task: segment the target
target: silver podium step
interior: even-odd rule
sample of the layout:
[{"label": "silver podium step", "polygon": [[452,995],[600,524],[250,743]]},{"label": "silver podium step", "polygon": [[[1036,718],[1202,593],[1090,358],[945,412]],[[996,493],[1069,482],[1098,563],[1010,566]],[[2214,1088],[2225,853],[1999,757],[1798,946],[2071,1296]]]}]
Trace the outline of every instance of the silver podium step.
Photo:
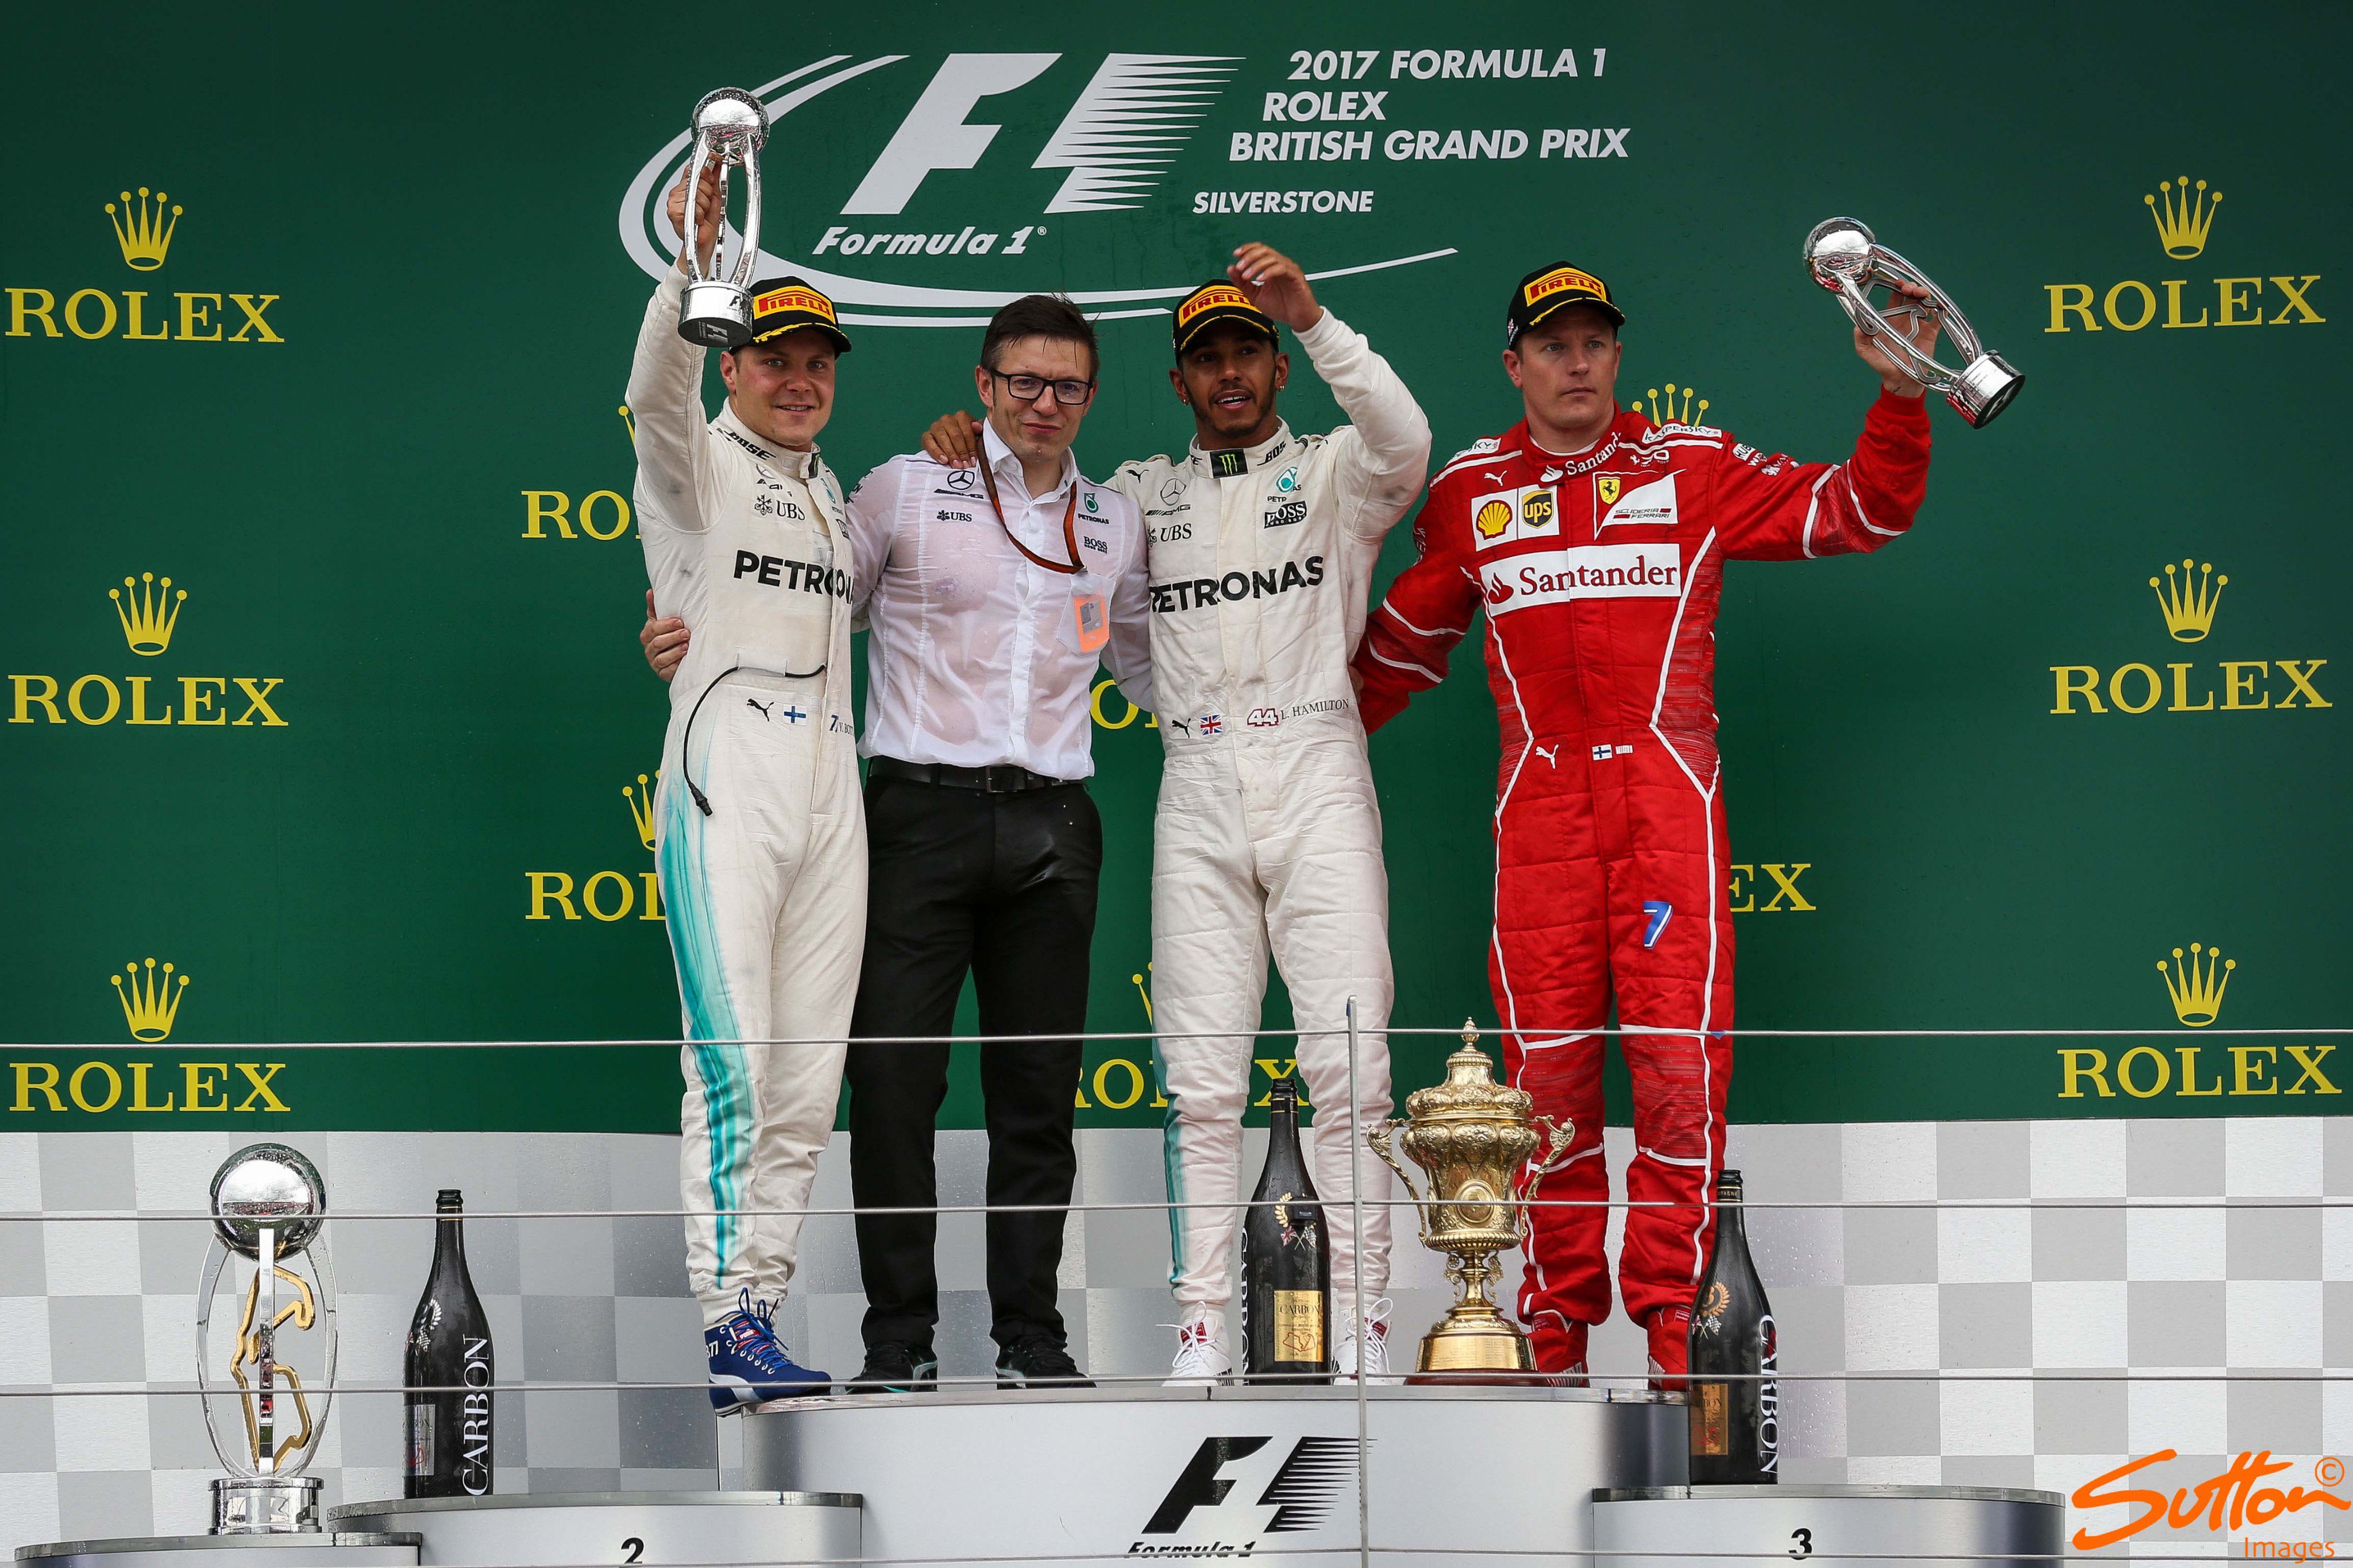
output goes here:
[{"label": "silver podium step", "polygon": [[[871,1562],[925,1563],[1056,1562],[1067,1568],[1084,1558],[1249,1556],[1303,1568],[1326,1568],[1358,1543],[1358,1408],[1353,1389],[1320,1388],[1116,1389],[863,1395],[774,1405],[744,1417],[745,1479],[765,1488],[862,1492],[864,1556]],[[1494,1568],[1568,1564],[1589,1545],[1594,1488],[1675,1485],[1686,1477],[1686,1414],[1681,1400],[1639,1392],[1388,1385],[1371,1389],[1366,1402],[1368,1533],[1385,1568],[1461,1568],[1489,1553]]]},{"label": "silver podium step", "polygon": [[839,1492],[746,1490],[530,1494],[391,1500],[343,1505],[327,1511],[336,1528],[402,1531],[419,1543],[418,1568],[517,1568],[521,1565],[693,1564],[713,1568],[854,1561],[861,1556],[859,1497]]},{"label": "silver podium step", "polygon": [[1620,1555],[1610,1568],[1725,1568],[1727,1553],[1802,1562],[1809,1557],[1831,1558],[1838,1568],[2028,1568],[2039,1561],[2056,1564],[2063,1551],[2064,1505],[2060,1493],[2008,1489],[1880,1485],[1778,1485],[1606,1489],[1593,1493],[1594,1544]]},{"label": "silver podium step", "polygon": [[264,1535],[196,1535],[82,1541],[24,1546],[16,1550],[15,1561],[37,1564],[39,1568],[417,1568],[419,1539],[412,1533],[371,1531],[308,1532]]}]

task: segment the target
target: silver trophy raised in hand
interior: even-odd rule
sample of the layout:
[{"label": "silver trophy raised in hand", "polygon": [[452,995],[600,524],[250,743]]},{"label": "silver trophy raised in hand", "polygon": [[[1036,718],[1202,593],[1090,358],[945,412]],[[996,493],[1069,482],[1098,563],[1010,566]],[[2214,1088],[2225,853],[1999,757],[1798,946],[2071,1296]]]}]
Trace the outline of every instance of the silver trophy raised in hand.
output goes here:
[{"label": "silver trophy raised in hand", "polygon": [[[696,105],[691,117],[693,142],[688,170],[689,207],[680,262],[688,279],[679,321],[679,333],[691,342],[722,349],[737,348],[751,339],[747,292],[759,253],[762,183],[758,154],[770,127],[766,110],[750,92],[723,87],[706,95]],[[745,201],[739,249],[732,273],[723,268],[723,231],[707,264],[697,254],[694,211],[707,167],[716,163],[718,207],[723,230],[729,170],[739,165],[744,169]]]},{"label": "silver trophy raised in hand", "polygon": [[[1834,293],[1859,331],[1874,340],[1892,361],[1922,385],[1938,391],[1971,427],[1987,425],[2009,405],[2022,384],[2023,376],[1997,354],[1987,351],[1951,297],[1901,255],[1877,242],[1870,227],[1852,217],[1834,217],[1816,226],[1805,239],[1804,259],[1817,283]],[[1928,305],[1968,363],[1957,372],[1916,347],[1903,331],[1890,330],[1889,319],[1871,301],[1870,290],[1900,284],[1915,285],[1928,294]],[[1910,314],[1909,307],[1894,313]]]}]

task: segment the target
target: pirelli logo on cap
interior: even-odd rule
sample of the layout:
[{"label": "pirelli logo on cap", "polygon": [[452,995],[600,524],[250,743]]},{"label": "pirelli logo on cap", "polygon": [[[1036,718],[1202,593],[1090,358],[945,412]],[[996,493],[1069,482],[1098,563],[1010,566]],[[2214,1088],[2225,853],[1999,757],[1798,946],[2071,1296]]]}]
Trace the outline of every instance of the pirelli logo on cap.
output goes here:
[{"label": "pirelli logo on cap", "polygon": [[753,304],[754,313],[762,315],[788,310],[799,310],[818,316],[829,322],[837,321],[832,302],[816,290],[797,287],[786,287],[769,291],[755,298]]},{"label": "pirelli logo on cap", "polygon": [[1205,313],[1219,309],[1239,309],[1254,311],[1256,308],[1238,288],[1221,287],[1202,289],[1179,305],[1175,324],[1180,330]]},{"label": "pirelli logo on cap", "polygon": [[1528,282],[1524,288],[1524,301],[1530,309],[1554,295],[1572,290],[1584,291],[1606,301],[1609,297],[1606,286],[1598,279],[1578,269],[1564,267],[1545,274]]}]

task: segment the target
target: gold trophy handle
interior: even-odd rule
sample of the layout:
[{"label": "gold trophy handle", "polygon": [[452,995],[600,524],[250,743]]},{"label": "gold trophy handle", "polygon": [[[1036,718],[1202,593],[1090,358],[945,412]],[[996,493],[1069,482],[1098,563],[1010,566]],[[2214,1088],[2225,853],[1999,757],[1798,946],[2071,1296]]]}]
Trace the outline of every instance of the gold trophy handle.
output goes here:
[{"label": "gold trophy handle", "polygon": [[1390,1121],[1366,1131],[1365,1136],[1373,1152],[1394,1172],[1417,1205],[1421,1240],[1428,1245],[1430,1238],[1430,1211],[1428,1203],[1405,1169],[1394,1156],[1391,1145],[1393,1130],[1410,1124],[1402,1121]]},{"label": "gold trophy handle", "polygon": [[[1533,1200],[1542,1179],[1566,1163],[1566,1152],[1575,1134],[1574,1121],[1562,1122],[1545,1117],[1531,1117],[1531,1125],[1543,1129],[1549,1142],[1541,1160],[1530,1160],[1531,1168],[1520,1184],[1515,1196],[1522,1205]],[[1530,1233],[1532,1217],[1527,1208],[1523,1206],[1516,1210],[1519,1234],[1524,1240]]]}]

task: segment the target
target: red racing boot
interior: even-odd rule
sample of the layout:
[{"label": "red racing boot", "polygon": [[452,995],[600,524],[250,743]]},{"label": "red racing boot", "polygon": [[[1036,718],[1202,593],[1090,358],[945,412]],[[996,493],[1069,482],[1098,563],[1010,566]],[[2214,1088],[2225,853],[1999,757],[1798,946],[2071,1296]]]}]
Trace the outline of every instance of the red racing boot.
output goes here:
[{"label": "red racing boot", "polygon": [[1656,1392],[1683,1392],[1689,1363],[1690,1307],[1662,1308],[1652,1315],[1646,1326],[1648,1335],[1650,1387]]},{"label": "red racing boot", "polygon": [[1542,1382],[1552,1387],[1588,1387],[1588,1324],[1549,1317],[1530,1334],[1532,1355]]}]

